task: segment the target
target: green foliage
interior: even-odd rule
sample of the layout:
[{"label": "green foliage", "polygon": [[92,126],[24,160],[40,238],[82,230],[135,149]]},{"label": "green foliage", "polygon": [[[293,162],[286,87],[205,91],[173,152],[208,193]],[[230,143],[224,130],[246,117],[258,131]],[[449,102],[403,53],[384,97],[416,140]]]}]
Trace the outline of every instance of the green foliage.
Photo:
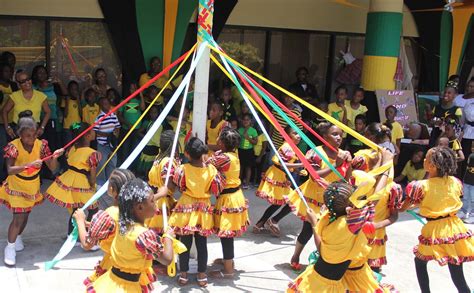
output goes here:
[{"label": "green foliage", "polygon": [[224,42],[220,44],[220,45],[224,51],[232,58],[238,61],[248,67],[254,70],[259,69],[263,64],[263,60],[259,56],[258,52],[258,48],[255,47],[250,44],[242,44],[235,42]]}]

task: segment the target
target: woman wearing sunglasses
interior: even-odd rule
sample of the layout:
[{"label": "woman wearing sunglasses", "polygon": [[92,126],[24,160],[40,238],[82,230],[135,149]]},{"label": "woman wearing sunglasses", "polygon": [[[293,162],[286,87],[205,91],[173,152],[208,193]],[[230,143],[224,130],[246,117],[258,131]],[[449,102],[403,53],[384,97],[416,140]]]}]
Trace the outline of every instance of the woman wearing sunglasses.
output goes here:
[{"label": "woman wearing sunglasses", "polygon": [[[18,114],[26,110],[30,110],[33,114],[32,117],[35,121],[41,121],[38,128],[37,129],[37,137],[41,136],[49,119],[50,119],[51,111],[47,101],[46,95],[39,91],[33,89],[31,79],[26,72],[22,72],[16,75],[20,90],[14,92],[10,95],[10,99],[6,103],[2,111],[2,117],[5,129],[10,138],[13,139],[16,137],[15,132],[12,126],[15,127],[19,119]],[[10,114],[12,118],[12,125],[8,124],[8,118]],[[40,119],[41,111],[44,114],[41,120]]]}]

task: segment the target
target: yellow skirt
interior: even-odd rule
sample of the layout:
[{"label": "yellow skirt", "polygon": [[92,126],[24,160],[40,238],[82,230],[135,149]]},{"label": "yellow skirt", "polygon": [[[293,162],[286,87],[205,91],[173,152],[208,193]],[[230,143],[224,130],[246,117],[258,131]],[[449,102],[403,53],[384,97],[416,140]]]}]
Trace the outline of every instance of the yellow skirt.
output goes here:
[{"label": "yellow skirt", "polygon": [[287,178],[286,174],[281,170],[274,165],[272,165],[266,172],[262,179],[260,184],[256,193],[257,196],[268,201],[271,205],[284,205],[285,203],[284,196],[289,194],[291,191],[291,182]]},{"label": "yellow skirt", "polygon": [[372,271],[367,263],[364,263],[361,269],[355,270],[348,269],[345,273],[342,279],[345,288],[350,292],[382,292],[384,289],[380,286],[375,277]]},{"label": "yellow skirt", "polygon": [[368,263],[370,267],[375,268],[379,268],[383,265],[387,265],[386,252],[386,242],[388,239],[385,228],[380,228],[382,229],[377,229],[373,235],[368,235],[368,243],[371,248],[371,250],[368,256]]},{"label": "yellow skirt", "polygon": [[177,202],[175,207],[173,209],[169,220],[169,224],[174,230],[176,235],[189,235],[197,232],[201,235],[206,237],[213,233],[213,208],[209,198],[193,198],[187,195],[183,194]]},{"label": "yellow skirt", "polygon": [[[323,193],[324,191],[320,185],[311,179],[309,179],[301,185],[300,189],[306,201],[311,209],[317,214],[320,212],[320,207],[324,204]],[[301,199],[296,190],[292,190],[289,194],[284,196],[284,199],[291,209],[301,220],[305,221],[307,216],[307,209],[304,203]]]},{"label": "yellow skirt", "polygon": [[456,216],[453,216],[428,222],[423,226],[419,239],[419,243],[414,249],[414,253],[418,259],[428,261],[433,260],[437,261],[440,265],[445,265],[448,263],[458,265],[465,262],[474,260],[474,240],[472,231],[468,230],[462,221]]},{"label": "yellow skirt", "polygon": [[[69,170],[59,176],[58,176],[45,193],[45,197],[51,202],[63,208],[80,208],[92,197],[95,191],[95,187],[91,188],[91,187],[86,175],[70,170]],[[87,209],[94,209],[99,206],[96,202]]]},{"label": "yellow skirt", "polygon": [[24,180],[14,175],[9,175],[0,188],[0,203],[3,204],[14,213],[21,213],[30,212],[33,207],[43,202],[44,198],[40,191],[40,181],[39,176],[33,180]]},{"label": "yellow skirt", "polygon": [[112,268],[112,261],[110,257],[107,261],[105,255],[103,260],[109,263],[103,265],[107,265],[110,267],[105,271],[101,271],[101,275],[96,276],[97,271],[90,277],[83,282],[86,286],[87,292],[97,292],[95,293],[104,292],[152,292],[154,288],[153,283],[157,280],[156,276],[153,271],[152,267],[148,268],[146,272],[141,273],[140,277],[138,282],[134,282],[128,281],[118,277],[109,270]]},{"label": "yellow skirt", "polygon": [[176,200],[171,196],[166,196],[156,201],[156,205],[155,214],[152,218],[146,220],[145,223],[146,226],[154,230],[158,233],[162,234],[164,232],[163,229],[164,224],[163,221],[162,204],[165,203],[167,208],[167,213],[168,217],[170,217],[172,208],[173,208],[176,203]]},{"label": "yellow skirt", "polygon": [[341,279],[337,281],[327,279],[323,277],[314,270],[314,265],[309,265],[304,272],[299,275],[295,280],[288,285],[289,287],[286,292],[289,293],[305,293],[309,292],[328,293],[340,293],[346,291]]},{"label": "yellow skirt", "polygon": [[101,276],[111,269],[112,267],[112,259],[110,254],[106,252],[105,251],[102,260],[98,263],[94,269],[94,273],[90,276],[85,279],[83,283],[86,287],[90,287],[92,284],[94,282]]},{"label": "yellow skirt", "polygon": [[219,196],[216,202],[214,212],[214,230],[218,237],[225,238],[239,237],[246,231],[249,224],[248,207],[248,200],[245,199],[243,192],[240,189],[233,193],[225,194]]}]

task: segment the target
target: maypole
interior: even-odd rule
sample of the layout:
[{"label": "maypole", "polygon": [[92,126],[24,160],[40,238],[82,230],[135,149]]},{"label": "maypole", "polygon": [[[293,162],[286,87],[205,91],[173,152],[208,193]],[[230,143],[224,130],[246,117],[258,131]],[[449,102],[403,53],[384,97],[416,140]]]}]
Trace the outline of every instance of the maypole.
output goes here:
[{"label": "maypole", "polygon": [[208,101],[208,88],[209,80],[210,58],[210,50],[207,46],[207,43],[204,38],[205,34],[212,35],[212,24],[214,8],[214,0],[199,0],[198,15],[198,21],[197,19],[198,27],[197,35],[198,49],[202,46],[206,46],[204,53],[197,65],[195,77],[195,82],[193,106],[193,118],[192,123],[193,135],[196,134],[198,138],[205,142],[206,136],[207,107]]}]

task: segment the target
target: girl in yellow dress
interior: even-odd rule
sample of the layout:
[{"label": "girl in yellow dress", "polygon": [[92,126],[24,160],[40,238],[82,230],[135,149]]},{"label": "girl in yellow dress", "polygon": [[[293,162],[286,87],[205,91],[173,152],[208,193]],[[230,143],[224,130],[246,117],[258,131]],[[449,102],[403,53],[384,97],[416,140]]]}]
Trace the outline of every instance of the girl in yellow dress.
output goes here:
[{"label": "girl in yellow dress", "polygon": [[[51,155],[47,140],[37,140],[37,124],[31,116],[31,111],[23,111],[19,116],[17,134],[19,138],[12,141],[4,148],[4,157],[6,161],[8,176],[0,188],[0,203],[4,204],[13,214],[13,218],[8,229],[8,234],[7,245],[4,252],[4,260],[5,264],[12,266],[16,264],[16,252],[25,249],[21,236],[27,224],[29,215],[33,207],[43,202],[43,196],[40,190],[40,181],[39,174],[43,159]],[[54,152],[53,157],[45,162],[49,169],[53,171],[58,167],[57,159],[63,152],[62,148]]]},{"label": "girl in yellow dress", "polygon": [[474,261],[474,240],[472,233],[456,215],[462,205],[461,199],[463,187],[461,182],[451,175],[456,173],[457,164],[454,153],[451,149],[443,147],[436,147],[429,150],[424,161],[424,167],[428,174],[428,179],[411,182],[406,189],[407,196],[403,209],[407,208],[412,204],[420,207],[420,215],[426,218],[427,222],[423,227],[419,238],[419,243],[414,249],[417,277],[422,292],[429,292],[429,278],[427,270],[427,262],[434,259],[441,265],[448,265],[452,280],[459,292],[471,292],[464,277],[463,262]]},{"label": "girl in yellow dress", "polygon": [[[277,222],[290,213],[291,209],[289,205],[285,204],[284,196],[289,194],[291,191],[291,183],[282,167],[276,154],[272,157],[273,165],[269,167],[262,179],[260,184],[256,192],[256,196],[266,200],[270,205],[252,229],[254,233],[262,233],[265,229],[265,225],[275,237],[280,237],[280,231]],[[284,142],[282,146],[277,151],[291,172],[293,168],[297,168],[303,165],[300,163],[294,163],[298,158],[288,142]],[[301,139],[299,135],[288,125],[285,129],[285,131],[290,137],[295,145],[298,145]],[[270,218],[283,204],[284,206],[277,215],[270,219]]]},{"label": "girl in yellow dress", "polygon": [[[330,163],[336,168],[340,169],[340,173],[348,180],[351,175],[350,170],[340,168],[345,161],[350,163],[352,157],[348,151],[344,151],[339,148],[342,142],[342,130],[336,126],[326,122],[322,122],[317,127],[318,132],[329,144],[339,151],[337,153],[326,146],[320,146],[316,148],[325,158]],[[299,260],[300,256],[306,244],[311,238],[313,234],[311,224],[306,221],[307,209],[297,192],[294,190],[287,196],[283,196],[295,214],[304,221],[301,231],[297,239],[294,252],[290,262],[292,268],[296,270],[302,269]],[[325,187],[320,185],[316,180],[310,177],[307,181],[300,186],[300,190],[304,196],[306,201],[311,209],[317,214],[320,212],[320,208],[324,203],[323,195]],[[319,176],[324,179],[327,183],[331,183],[340,180],[340,179],[317,154],[314,150],[309,150],[306,155],[309,162],[314,165]]]},{"label": "girl in yellow dress", "polygon": [[236,152],[237,148],[240,144],[240,135],[236,130],[229,128],[225,128],[221,133],[217,142],[220,149],[210,158],[208,162],[216,167],[219,172],[223,174],[226,179],[225,189],[220,194],[216,202],[214,210],[214,226],[215,232],[221,241],[223,253],[223,259],[216,260],[215,263],[221,263],[224,267],[223,271],[220,270],[211,272],[211,276],[218,278],[232,277],[234,273],[234,237],[239,237],[246,231],[249,223],[248,212],[248,200],[246,200],[241,189],[240,170],[240,163],[239,158]]},{"label": "girl in yellow dress", "polygon": [[86,289],[89,292],[94,292],[98,293],[105,292],[123,293],[127,292],[153,292],[152,283],[148,287],[142,285],[141,278],[149,272],[154,258],[165,265],[169,265],[173,258],[173,252],[172,241],[169,237],[173,235],[161,237],[153,230],[148,228],[144,225],[145,220],[153,216],[155,211],[155,201],[158,197],[165,196],[168,191],[166,187],[160,188],[157,194],[153,194],[152,190],[143,180],[136,178],[126,183],[121,189],[118,197],[119,215],[118,224],[116,228],[118,231],[113,239],[110,251],[112,260],[112,265],[111,269],[102,275]]},{"label": "girl in yellow dress", "polygon": [[[151,169],[150,170],[148,176],[149,180],[149,184],[152,189],[157,189],[164,186],[165,180],[167,174],[171,153],[174,136],[174,132],[170,130],[162,132],[160,139],[160,152],[156,158]],[[166,203],[168,217],[171,215],[171,211],[176,202],[173,196],[173,191],[171,188],[167,196],[159,199],[156,202],[156,208],[155,215],[146,221],[146,226],[154,230],[161,235],[163,232],[163,223],[162,204]],[[170,177],[171,179],[178,165],[178,161],[174,159],[171,165]]]},{"label": "girl in yellow dress", "polygon": [[198,261],[198,270],[197,281],[199,286],[203,287],[207,287],[207,278],[206,273],[208,256],[207,249],[207,237],[212,233],[214,228],[213,215],[213,208],[210,199],[211,195],[218,196],[225,185],[225,179],[217,170],[213,165],[204,163],[203,156],[208,153],[208,148],[202,141],[195,137],[190,139],[185,148],[185,155],[189,162],[181,166],[174,174],[173,182],[182,193],[181,196],[172,211],[172,214],[169,220],[169,224],[180,237],[180,241],[187,247],[187,251],[179,255],[179,267],[181,272],[177,283],[182,286],[188,284],[188,278],[187,273],[189,269],[189,253],[193,240],[193,235],[196,244]]},{"label": "girl in yellow dress", "polygon": [[[67,155],[68,170],[61,175],[57,177],[45,193],[45,197],[51,202],[61,207],[65,208],[72,209],[71,218],[75,210],[83,206],[93,195],[96,189],[96,168],[101,159],[101,154],[90,147],[91,141],[95,140],[95,132],[91,130],[81,137],[69,151]],[[75,123],[70,127],[74,137],[85,131],[90,126],[86,123]],[[92,217],[98,210],[98,204],[95,203],[88,208],[89,211],[87,220],[90,221]],[[73,228],[71,219],[68,220],[68,234],[71,234]]]},{"label": "girl in yellow dress", "polygon": [[223,120],[224,113],[224,109],[222,104],[218,101],[214,101],[210,106],[209,117],[210,118],[207,122],[206,127],[206,142],[208,147],[211,152],[219,150],[217,144],[217,140],[221,131],[225,127],[230,127],[229,122]]},{"label": "girl in yellow dress", "polygon": [[95,245],[99,244],[104,254],[102,260],[96,265],[94,273],[84,280],[84,284],[88,287],[99,277],[112,267],[112,262],[110,252],[111,246],[117,230],[119,213],[118,204],[118,195],[123,185],[127,182],[135,178],[135,176],[130,170],[124,169],[116,169],[110,174],[107,193],[114,200],[112,205],[104,211],[100,211],[93,216],[91,222],[87,222],[84,211],[80,209],[76,210],[73,216],[77,222],[79,237],[82,247],[86,250],[92,249]]}]

